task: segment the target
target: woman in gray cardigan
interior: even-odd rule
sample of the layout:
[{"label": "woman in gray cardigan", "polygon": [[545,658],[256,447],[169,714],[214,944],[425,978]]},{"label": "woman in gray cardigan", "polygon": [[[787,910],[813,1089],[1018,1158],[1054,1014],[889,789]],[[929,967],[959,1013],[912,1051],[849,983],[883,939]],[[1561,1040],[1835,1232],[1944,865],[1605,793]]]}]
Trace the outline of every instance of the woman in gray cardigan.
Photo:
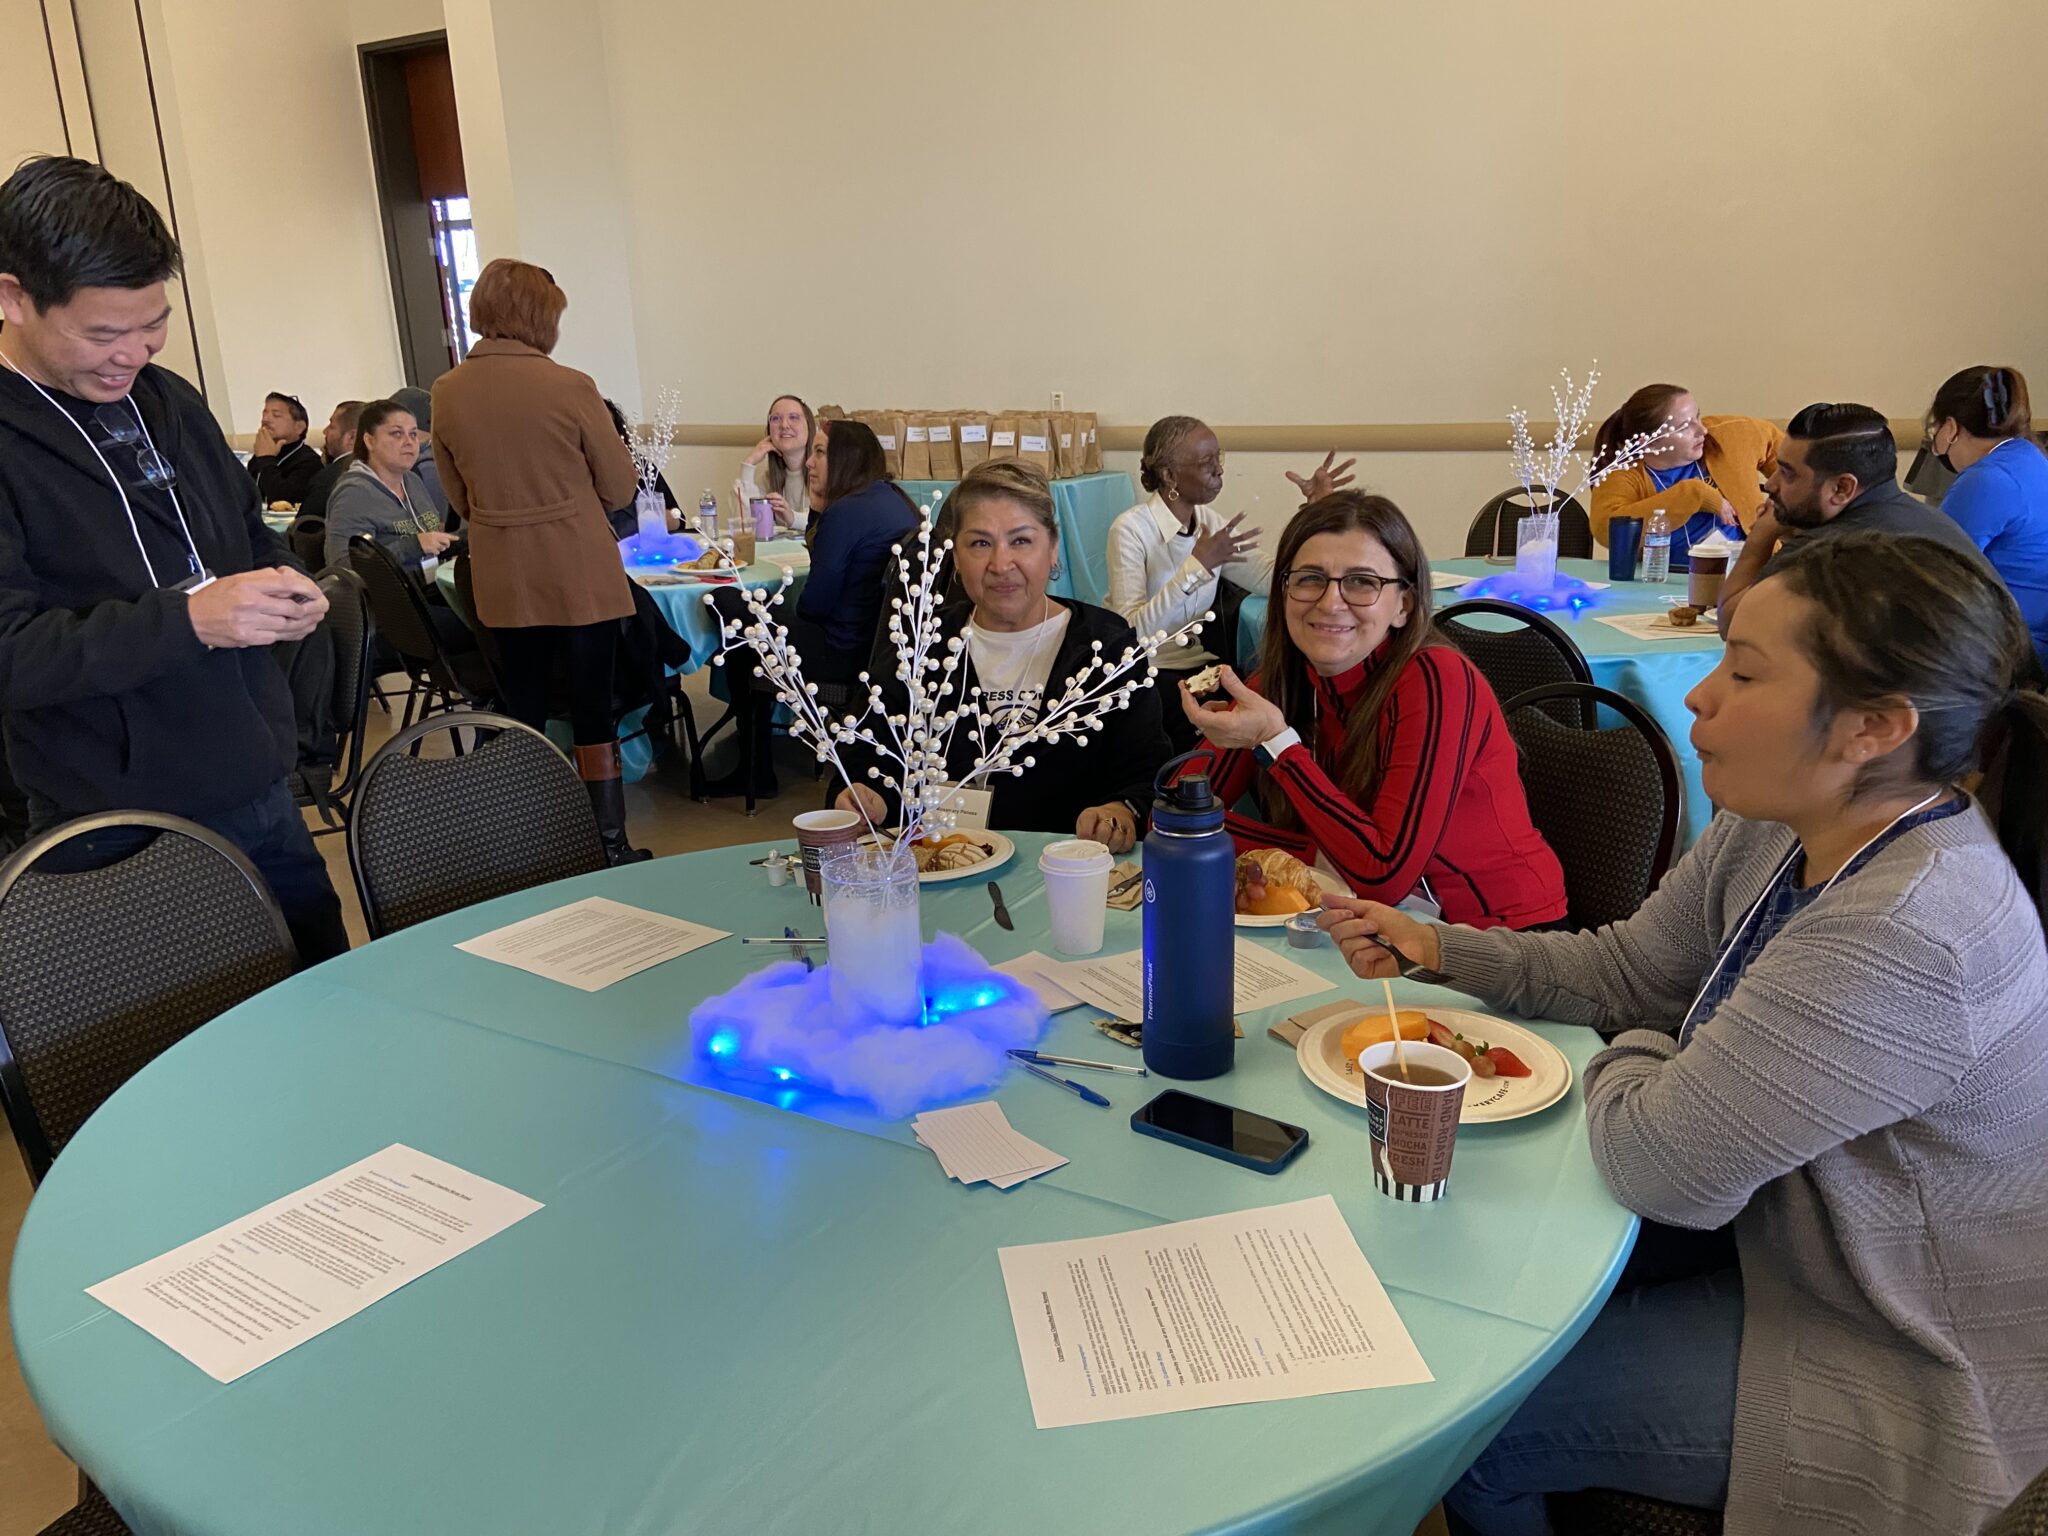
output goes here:
[{"label": "woman in gray cardigan", "polygon": [[[1600,1486],[1725,1510],[1731,1536],[1787,1532],[1974,1532],[2048,1461],[2048,968],[2041,913],[2048,700],[2030,691],[2030,638],[2008,593],[1961,556],[1929,541],[1859,533],[1791,551],[1737,611],[1725,660],[1689,699],[1706,788],[1723,812],[1633,918],[1592,933],[1536,934],[1425,925],[1375,903],[1335,899],[1325,921],[1360,976],[1394,973],[1374,934],[1498,1008],[1620,1032],[1584,1073],[1592,1153],[1616,1198],[1651,1224],[1731,1232],[1739,1264],[1622,1289],[1445,1499],[1453,1530],[1492,1533],[1548,1531],[1544,1494]],[[1986,748],[2001,748],[1981,806],[1957,786],[1981,769]]]}]

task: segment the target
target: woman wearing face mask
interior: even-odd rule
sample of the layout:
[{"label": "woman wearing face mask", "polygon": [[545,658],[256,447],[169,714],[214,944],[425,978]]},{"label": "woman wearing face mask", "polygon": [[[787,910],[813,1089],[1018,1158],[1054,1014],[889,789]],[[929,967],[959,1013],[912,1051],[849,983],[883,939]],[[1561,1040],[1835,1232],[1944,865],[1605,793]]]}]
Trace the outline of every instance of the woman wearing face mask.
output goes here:
[{"label": "woman wearing face mask", "polygon": [[1204,707],[1182,686],[1180,707],[1211,748],[1184,771],[1207,773],[1226,806],[1255,789],[1265,820],[1233,815],[1226,822],[1240,851],[1274,847],[1330,869],[1355,891],[1389,903],[1415,900],[1475,926],[1531,927],[1560,921],[1567,909],[1561,865],[1530,821],[1515,748],[1491,688],[1461,652],[1441,641],[1433,629],[1428,565],[1412,528],[1397,506],[1384,498],[1346,490],[1310,503],[1288,524],[1278,548],[1259,674],[1247,685],[1226,667],[1220,677],[1230,700]]},{"label": "woman wearing face mask", "polygon": [[[1215,506],[1223,492],[1224,456],[1214,431],[1199,419],[1184,415],[1161,418],[1148,430],[1140,457],[1140,482],[1151,498],[1118,515],[1108,535],[1109,605],[1143,634],[1175,630],[1213,610],[1225,580],[1246,592],[1262,592],[1271,584],[1272,560],[1259,546],[1260,529],[1247,525],[1244,511],[1226,518]],[[1157,680],[1163,719],[1176,752],[1191,749],[1198,739],[1178,708],[1178,683],[1234,652],[1234,638],[1205,634],[1192,645],[1177,649]],[[1308,477],[1287,472],[1306,503],[1350,483],[1353,459],[1335,466],[1333,450]]]},{"label": "woman wearing face mask", "polygon": [[[2048,1442],[2048,1143],[2048,962],[2042,930],[2048,699],[2021,689],[2031,646],[2012,599],[1978,560],[1930,541],[1858,531],[1790,547],[1741,604],[1723,663],[1688,699],[1708,792],[1723,812],[1632,918],[1593,933],[1524,935],[1424,924],[1373,902],[1332,900],[1324,920],[1359,976],[1394,974],[1376,935],[1494,1007],[1619,1033],[1583,1074],[1593,1157],[1617,1199],[1650,1222],[1637,1249],[1676,1247],[1670,1228],[1732,1229],[1732,1249],[1695,1238],[1693,1270],[1625,1286],[1446,1499],[1454,1531],[1542,1532],[1544,1492],[1602,1486],[1725,1511],[1731,1536],[1813,1529],[1974,1531],[2040,1467]],[[1988,768],[1983,808],[1957,786]]]},{"label": "woman wearing face mask", "polygon": [[798,396],[778,396],[769,407],[764,436],[743,461],[739,477],[742,494],[747,501],[764,498],[770,502],[777,526],[806,531],[811,508],[805,467],[816,436],[816,418],[810,407]]},{"label": "woman wearing face mask", "polygon": [[1958,478],[1941,502],[1941,509],[1968,533],[2010,589],[2032,634],[2037,654],[2048,666],[2048,459],[2031,438],[2030,404],[2025,379],[2016,369],[1979,365],[1954,374],[1937,393],[1927,419],[1931,450]]},{"label": "woman wearing face mask", "polygon": [[1690,546],[1720,527],[1734,532],[1750,528],[1766,503],[1760,486],[1775,469],[1780,430],[1767,421],[1741,416],[1702,417],[1692,393],[1674,384],[1651,384],[1638,389],[1600,427],[1594,450],[1594,464],[1610,461],[1626,441],[1669,424],[1673,435],[1638,465],[1606,477],[1593,491],[1588,512],[1594,537],[1604,544],[1608,522],[1616,516],[1639,517],[1647,523],[1655,510],[1663,509],[1672,531],[1671,562],[1673,569],[1688,569]]},{"label": "woman wearing face mask", "polygon": [[[942,610],[944,634],[964,637],[966,664],[956,674],[956,701],[979,686],[984,709],[1028,724],[1098,656],[1111,663],[1136,641],[1130,626],[1109,611],[1046,593],[1059,548],[1051,486],[1041,471],[1015,461],[990,461],[971,469],[949,497],[941,519],[956,543],[951,556],[962,599]],[[1070,834],[1103,842],[1115,853],[1129,851],[1142,831],[1151,805],[1153,776],[1169,754],[1155,691],[1140,687],[1125,710],[1109,713],[1084,745],[1070,737],[1030,749],[1037,762],[1020,776],[994,777],[988,824],[995,829]],[[862,811],[877,827],[894,820],[898,804],[865,777],[874,756],[856,753],[846,760],[855,782],[839,794],[837,806]],[[977,751],[964,728],[952,736],[949,768],[955,780],[970,770]],[[892,652],[870,669],[873,676],[891,679],[883,694],[891,712],[905,707]]]}]

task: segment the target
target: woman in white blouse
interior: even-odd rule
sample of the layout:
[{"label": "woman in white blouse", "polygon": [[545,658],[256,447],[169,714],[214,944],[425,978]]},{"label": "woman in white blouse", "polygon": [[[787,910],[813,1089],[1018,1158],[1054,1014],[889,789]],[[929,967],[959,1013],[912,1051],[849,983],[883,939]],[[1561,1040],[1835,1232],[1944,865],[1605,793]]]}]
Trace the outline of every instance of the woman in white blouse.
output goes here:
[{"label": "woman in white blouse", "polygon": [[777,397],[770,405],[764,436],[743,461],[739,478],[741,493],[748,502],[765,498],[770,502],[777,526],[800,531],[808,527],[809,509],[805,475],[806,460],[816,431],[816,419],[810,407],[798,397],[786,395]]},{"label": "woman in white blouse", "polygon": [[[1196,417],[1171,415],[1152,424],[1141,451],[1140,482],[1151,497],[1117,517],[1108,534],[1109,607],[1124,617],[1140,635],[1177,628],[1212,608],[1224,579],[1247,592],[1266,593],[1272,578],[1271,556],[1259,549],[1259,529],[1243,526],[1245,513],[1226,518],[1214,508],[1222,493],[1224,457],[1214,431]],[[1176,752],[1193,749],[1198,740],[1179,705],[1179,683],[1219,661],[1235,661],[1234,645],[1211,625],[1198,642],[1173,654],[1174,669],[1161,668],[1157,684],[1162,696],[1162,715]],[[1350,483],[1353,459],[1333,467],[1334,450],[1310,477],[1287,472],[1307,503]]]}]

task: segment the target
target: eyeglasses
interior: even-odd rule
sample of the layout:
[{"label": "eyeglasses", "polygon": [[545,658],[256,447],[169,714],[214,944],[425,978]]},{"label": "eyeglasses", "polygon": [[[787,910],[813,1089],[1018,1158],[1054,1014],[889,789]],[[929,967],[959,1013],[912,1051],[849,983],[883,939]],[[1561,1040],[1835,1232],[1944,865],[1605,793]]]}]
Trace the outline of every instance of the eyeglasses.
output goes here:
[{"label": "eyeglasses", "polygon": [[1283,572],[1280,578],[1287,596],[1297,602],[1312,603],[1321,599],[1333,580],[1337,581],[1342,599],[1351,607],[1366,608],[1375,605],[1387,587],[1407,587],[1413,584],[1406,578],[1381,576],[1370,572],[1350,572],[1336,579],[1322,570],[1310,568]]},{"label": "eyeglasses", "polygon": [[110,405],[100,407],[94,414],[94,422],[107,437],[112,446],[128,450],[133,455],[141,482],[146,488],[168,491],[176,485],[177,475],[174,466],[146,440],[138,420],[129,413]]}]

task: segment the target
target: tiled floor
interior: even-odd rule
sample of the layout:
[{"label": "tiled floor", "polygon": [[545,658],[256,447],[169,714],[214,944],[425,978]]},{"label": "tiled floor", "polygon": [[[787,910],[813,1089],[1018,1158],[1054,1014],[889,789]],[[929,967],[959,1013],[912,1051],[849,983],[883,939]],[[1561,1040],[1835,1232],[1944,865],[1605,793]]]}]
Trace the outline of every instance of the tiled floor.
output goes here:
[{"label": "tiled floor", "polygon": [[[788,817],[821,803],[823,791],[812,779],[810,765],[802,753],[785,746],[777,762],[782,791],[778,800],[762,803],[756,818],[747,818],[738,799],[693,804],[680,780],[655,776],[627,788],[629,824],[634,841],[659,856],[776,838],[788,832]],[[0,1337],[0,1536],[33,1536],[75,1502],[76,1474],[70,1462],[49,1442],[17,1369],[10,1330]],[[0,1153],[0,1291],[30,1190],[19,1160],[8,1148]],[[366,937],[348,873],[342,837],[320,838],[355,943]],[[700,726],[708,726],[720,711],[705,692],[704,673],[691,680]],[[371,750],[389,734],[392,721],[373,708],[368,742]],[[1440,1517],[1433,1516],[1417,1535],[1442,1531]],[[714,751],[712,768],[724,766]]]}]

